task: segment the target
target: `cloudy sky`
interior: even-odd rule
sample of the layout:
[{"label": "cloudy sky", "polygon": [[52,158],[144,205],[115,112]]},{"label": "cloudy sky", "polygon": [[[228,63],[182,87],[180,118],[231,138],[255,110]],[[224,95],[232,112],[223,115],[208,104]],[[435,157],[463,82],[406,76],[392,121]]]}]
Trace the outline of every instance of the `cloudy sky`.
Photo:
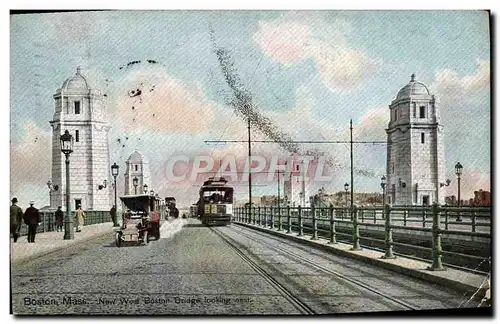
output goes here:
[{"label": "cloudy sky", "polygon": [[[456,194],[454,166],[458,160],[464,165],[462,194],[467,197],[476,189],[490,190],[490,63],[489,20],[487,13],[478,11],[228,11],[116,11],[110,12],[60,13],[11,16],[11,195],[18,197],[24,206],[31,198],[41,202],[37,206],[49,204],[46,183],[50,178],[51,130],[49,123],[54,113],[53,94],[79,65],[92,87],[106,94],[108,119],[112,128],[109,139],[111,163],[115,161],[121,166],[135,148],[149,157],[155,190],[162,196],[175,195],[185,204],[196,199],[198,187],[191,183],[171,184],[166,179],[166,165],[174,156],[207,154],[219,158],[233,154],[242,161],[247,150],[243,144],[207,145],[204,140],[246,140],[246,122],[231,107],[232,94],[222,74],[210,35],[210,28],[217,45],[229,50],[242,84],[251,93],[256,109],[273,122],[275,129],[297,140],[347,140],[349,135],[349,120],[353,119],[355,140],[386,140],[385,131],[389,117],[388,106],[413,73],[436,95],[441,110],[446,162],[446,176],[454,181],[445,194]],[[386,145],[356,145],[354,153],[355,187],[361,191],[379,191],[380,176],[385,173]],[[333,159],[335,167],[330,170],[334,181],[319,184],[331,192],[338,191],[349,178],[349,151],[346,145],[305,145],[300,145],[300,152],[315,150]],[[254,153],[268,157],[275,154],[284,160],[290,153],[273,144],[255,144]],[[275,194],[276,186],[256,179],[255,194]],[[143,84],[141,100],[129,96],[127,92]],[[236,184],[238,200],[248,195],[245,184]],[[255,130],[255,139],[266,139],[265,135]],[[132,60],[142,62],[127,66]]]}]

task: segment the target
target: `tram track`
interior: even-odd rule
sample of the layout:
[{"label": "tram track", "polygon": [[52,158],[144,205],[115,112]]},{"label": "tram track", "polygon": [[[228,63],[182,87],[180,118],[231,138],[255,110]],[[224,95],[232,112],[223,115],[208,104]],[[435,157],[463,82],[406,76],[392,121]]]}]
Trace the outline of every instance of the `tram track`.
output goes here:
[{"label": "tram track", "polygon": [[[296,253],[279,248],[263,241],[262,237],[258,238],[256,236],[252,236],[244,233],[241,230],[237,231],[235,230],[238,234],[254,241],[258,239],[258,242],[279,253],[287,255],[297,260],[306,265],[321,271],[326,274],[330,275],[350,283],[380,297],[402,307],[406,310],[416,310],[420,309],[408,303],[399,300],[389,295],[385,294],[370,286],[360,281],[346,276],[336,271],[332,270],[320,265],[313,262],[307,259]],[[276,240],[280,243],[282,241]]]},{"label": "tram track", "polygon": [[273,287],[288,301],[298,310],[302,313],[309,315],[314,315],[318,313],[308,305],[302,301],[297,297],[287,288],[281,284],[270,274],[261,266],[250,258],[235,244],[233,239],[224,234],[219,230],[213,229],[215,228],[210,228],[212,232],[219,236],[225,244],[231,248],[235,253],[260,275]]}]

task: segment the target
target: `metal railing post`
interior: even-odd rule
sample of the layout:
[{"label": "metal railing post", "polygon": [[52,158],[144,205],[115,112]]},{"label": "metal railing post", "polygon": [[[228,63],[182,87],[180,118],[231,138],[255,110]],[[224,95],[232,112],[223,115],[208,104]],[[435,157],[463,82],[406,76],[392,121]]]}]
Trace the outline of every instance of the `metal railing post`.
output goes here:
[{"label": "metal railing post", "polygon": [[282,231],[283,230],[282,225],[281,212],[281,208],[279,205],[278,210],[278,231]]},{"label": "metal railing post", "polygon": [[287,208],[287,222],[288,228],[287,233],[291,233],[292,231],[291,217],[290,212],[290,206],[285,207]]},{"label": "metal railing post", "polygon": [[385,209],[385,234],[386,252],[384,256],[381,257],[384,259],[394,259],[395,257],[393,253],[393,235],[391,223],[391,212],[390,205],[388,204],[384,207]]},{"label": "metal railing post", "polygon": [[448,215],[449,217],[448,210],[446,210],[444,211],[445,217],[445,230],[448,230],[449,224],[448,225],[449,220]]},{"label": "metal railing post", "polygon": [[353,234],[353,247],[350,249],[353,251],[361,250],[360,243],[360,234],[359,229],[358,214],[358,210],[357,206],[354,205],[351,212],[352,216],[353,226],[354,229]]},{"label": "metal railing post", "polygon": [[266,206],[262,207],[265,209],[263,210],[264,216],[264,220],[263,227],[266,227],[267,225],[267,208]]},{"label": "metal railing post", "polygon": [[[271,206],[271,223],[270,228],[273,229],[274,229],[275,215],[274,215],[276,211],[275,212],[276,208],[274,208]],[[274,209],[274,213],[273,210],[273,208]]]},{"label": "metal railing post", "polygon": [[252,224],[255,225],[256,223],[256,216],[255,214],[256,208],[255,206],[251,206],[251,214]]},{"label": "metal railing post", "polygon": [[258,225],[260,226],[262,225],[261,216],[260,206],[257,207],[258,221]]},{"label": "metal railing post", "polygon": [[425,207],[423,207],[422,212],[423,228],[427,227],[426,226],[426,211]]},{"label": "metal railing post", "polygon": [[327,243],[332,244],[336,244],[336,234],[335,223],[334,210],[332,205],[331,204],[329,208],[330,218],[330,241]]},{"label": "metal railing post", "polygon": [[303,236],[303,231],[302,214],[302,208],[299,204],[298,209],[298,222],[299,232],[298,236]]},{"label": "metal railing post", "polygon": [[432,265],[427,269],[437,271],[445,270],[442,263],[442,258],[443,252],[441,244],[440,216],[440,206],[436,203],[432,204],[433,224],[432,229],[433,241],[432,239],[433,245],[433,249],[432,253],[433,257],[433,261]]},{"label": "metal railing post", "polygon": [[364,209],[360,209],[359,211],[361,215],[361,221],[363,224],[364,220]]},{"label": "metal railing post", "polygon": [[317,210],[314,205],[311,206],[312,220],[313,234],[311,238],[312,240],[316,240],[318,239],[317,230],[317,219],[316,214]]},{"label": "metal railing post", "polygon": [[476,214],[477,216],[476,212],[472,212],[471,215],[471,219],[472,231],[473,233],[476,232]]}]

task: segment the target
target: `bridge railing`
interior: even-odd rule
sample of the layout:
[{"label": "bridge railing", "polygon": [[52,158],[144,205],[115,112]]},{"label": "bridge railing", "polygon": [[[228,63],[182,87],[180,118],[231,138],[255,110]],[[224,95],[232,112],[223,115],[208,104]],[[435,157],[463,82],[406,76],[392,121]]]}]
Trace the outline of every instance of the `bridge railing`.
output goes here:
[{"label": "bridge railing", "polygon": [[[84,226],[110,222],[111,218],[109,211],[85,211]],[[56,230],[55,219],[55,212],[40,211],[41,225],[37,227],[37,233],[47,232],[51,232]],[[21,226],[20,233],[21,236],[27,235],[28,231],[28,226],[23,223]],[[73,224],[75,224],[75,212],[72,212],[70,217],[74,218],[73,219]],[[63,227],[63,231],[64,229],[66,213],[64,212]]]},{"label": "bridge railing", "polygon": [[[465,251],[461,248],[448,243],[444,251],[441,241],[443,234],[452,239],[458,238],[468,241],[484,241],[491,242],[491,221],[492,211],[490,207],[465,207],[441,206],[436,204],[431,206],[377,206],[331,207],[300,207],[255,206],[251,210],[247,207],[235,207],[235,220],[242,222],[257,225],[289,233],[296,232],[298,236],[311,235],[311,240],[316,240],[320,236],[328,239],[332,245],[340,241],[352,243],[352,250],[361,250],[361,241],[366,245],[379,248],[385,252],[384,258],[395,258],[394,248],[399,251],[411,251],[405,254],[419,255],[423,259],[432,260],[431,270],[443,270],[443,256],[447,257],[455,265],[471,269],[480,269],[488,272],[489,263],[484,262],[489,259],[489,255],[477,255],[476,250]],[[385,233],[381,238],[376,231]],[[407,237],[417,237],[413,241]]]}]

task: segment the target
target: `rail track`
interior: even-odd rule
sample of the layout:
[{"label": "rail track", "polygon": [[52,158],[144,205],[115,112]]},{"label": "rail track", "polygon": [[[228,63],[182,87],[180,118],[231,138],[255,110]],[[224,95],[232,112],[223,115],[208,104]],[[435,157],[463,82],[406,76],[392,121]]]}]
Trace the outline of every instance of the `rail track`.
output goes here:
[{"label": "rail track", "polygon": [[[419,308],[415,306],[397,299],[389,295],[383,293],[361,281],[348,277],[338,272],[317,264],[298,254],[275,246],[262,240],[262,237],[253,236],[238,230],[234,230],[240,235],[264,245],[274,251],[288,256],[307,266],[317,269],[326,274],[342,280],[370,293],[382,297],[383,300],[386,300],[392,304],[395,304],[402,308],[401,310],[418,310]],[[246,260],[249,259],[240,249],[233,244],[226,242],[229,240],[226,235],[214,230],[226,243],[231,244],[230,246],[237,251],[240,256]],[[264,269],[251,260],[249,261],[254,264],[266,274],[266,277],[271,277],[273,282],[277,281],[269,275]],[[278,285],[284,289],[289,296],[290,292],[278,282]],[[292,295],[295,301],[298,298]],[[299,301],[301,305],[305,305],[303,302]],[[276,239],[273,236],[272,239]],[[312,308],[308,307],[306,308],[310,309]],[[313,312],[309,314],[315,314]]]},{"label": "rail track", "polygon": [[[262,237],[260,237],[259,243],[265,245],[272,250],[287,255],[304,264],[319,270],[326,274],[330,275],[343,280],[363,289],[371,293],[379,296],[386,300],[387,300],[404,308],[404,310],[417,310],[420,309],[415,306],[399,300],[389,295],[383,293],[361,281],[356,279],[350,278],[336,271],[332,270],[320,265],[313,262],[305,258],[298,254],[275,246],[262,240]],[[238,234],[246,237],[253,240],[257,240],[257,236],[248,235],[247,233],[243,233],[243,231],[238,231]],[[275,237],[268,236],[269,238],[276,239]]]},{"label": "rail track", "polygon": [[262,267],[251,259],[239,248],[237,246],[232,239],[218,230],[213,228],[210,228],[213,232],[217,234],[232,250],[252,268],[258,273],[272,286],[279,291],[281,295],[293,305],[298,310],[304,314],[311,315],[318,314],[314,310],[305,303],[295,296],[291,291],[281,284],[271,275]]}]

